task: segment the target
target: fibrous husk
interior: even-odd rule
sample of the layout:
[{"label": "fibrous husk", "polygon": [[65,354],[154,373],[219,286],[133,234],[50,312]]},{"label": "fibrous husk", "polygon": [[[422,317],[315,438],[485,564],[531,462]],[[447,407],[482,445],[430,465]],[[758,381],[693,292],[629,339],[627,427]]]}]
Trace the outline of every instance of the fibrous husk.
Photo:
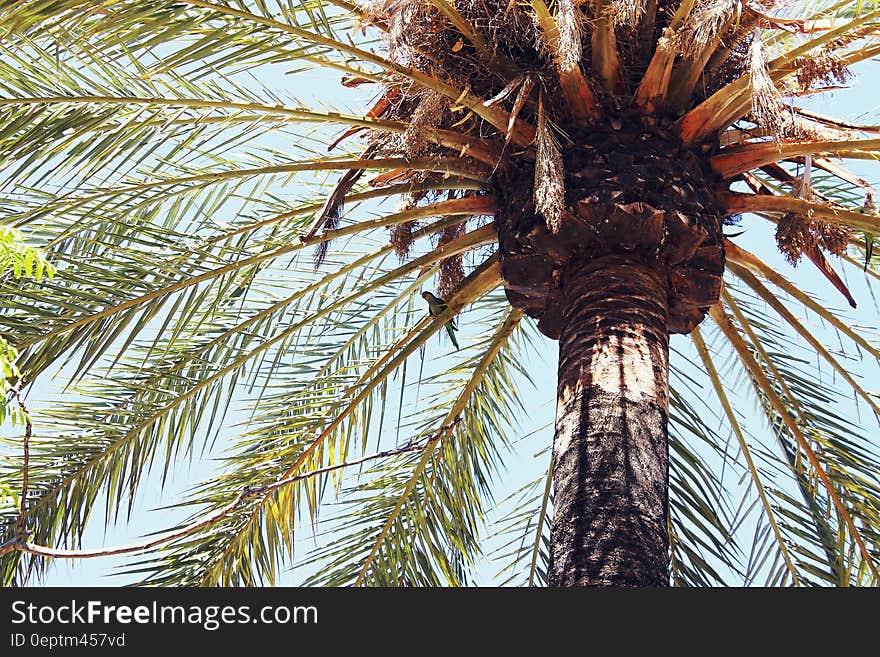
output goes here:
[{"label": "fibrous husk", "polygon": [[696,56],[712,43],[731,18],[738,5],[737,0],[708,0],[693,10],[677,32],[674,38],[674,45],[681,54],[688,57]]},{"label": "fibrous husk", "polygon": [[[441,260],[438,281],[438,295],[445,300],[457,289],[464,277],[463,258],[462,253]],[[437,244],[441,246],[450,242],[461,236],[465,232],[466,221],[446,228],[440,234]]]},{"label": "fibrous husk", "polygon": [[407,257],[414,241],[413,234],[419,227],[419,221],[412,221],[396,225],[391,228],[391,242],[398,257],[402,260]]},{"label": "fibrous husk", "polygon": [[388,38],[389,54],[398,61],[410,61],[414,56],[413,47],[423,47],[427,45],[426,40],[435,41],[434,36],[431,32],[410,29],[413,25],[427,22],[432,14],[437,15],[437,10],[422,0],[377,0],[375,13],[387,20],[389,25]]},{"label": "fibrous husk", "polygon": [[793,109],[782,112],[783,121],[779,132],[787,137],[801,140],[830,141],[851,138],[851,133],[846,130],[829,126],[813,121],[798,114]]},{"label": "fibrous husk", "polygon": [[577,10],[572,0],[558,0],[555,18],[559,36],[556,64],[559,70],[564,73],[570,72],[578,67],[582,56],[582,45],[583,31],[581,21],[581,14]]},{"label": "fibrous husk", "polygon": [[549,229],[554,233],[558,232],[565,206],[564,168],[561,154],[548,124],[541,99],[539,103],[538,121],[536,137],[536,154],[534,188],[534,202],[536,209],[543,217]]},{"label": "fibrous husk", "polygon": [[749,56],[749,68],[752,97],[752,113],[757,123],[770,133],[776,136],[780,136],[784,120],[784,115],[780,109],[781,103],[781,96],[768,72],[763,47],[759,35],[760,31],[756,30],[750,45]]},{"label": "fibrous husk", "polygon": [[404,152],[410,157],[417,157],[422,155],[428,143],[426,136],[428,130],[436,128],[441,124],[444,113],[449,104],[447,98],[436,92],[429,91],[421,99],[412,115],[412,119],[402,137]]},{"label": "fibrous husk", "polygon": [[630,27],[635,27],[638,23],[645,11],[646,0],[613,0],[610,9],[615,24]]},{"label": "fibrous husk", "polygon": [[[395,225],[390,228],[390,241],[398,257],[402,260],[408,255],[414,242],[413,233],[420,227],[421,223],[417,220]],[[423,191],[414,191],[402,195],[400,203],[398,205],[398,211],[405,211],[415,207],[428,195]],[[414,182],[422,181],[426,178],[422,172],[418,172],[414,178]]]}]

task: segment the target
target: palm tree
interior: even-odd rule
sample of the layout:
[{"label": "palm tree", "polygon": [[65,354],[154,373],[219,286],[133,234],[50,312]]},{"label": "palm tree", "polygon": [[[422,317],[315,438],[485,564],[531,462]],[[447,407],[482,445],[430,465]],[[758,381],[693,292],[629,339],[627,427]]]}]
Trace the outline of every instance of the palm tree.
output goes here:
[{"label": "palm tree", "polygon": [[[492,512],[499,518],[494,544],[510,581],[565,586],[712,585],[726,583],[877,585],[880,554],[880,462],[873,437],[878,398],[864,387],[853,350],[873,365],[880,356],[872,329],[858,326],[758,254],[769,235],[792,265],[806,257],[821,274],[854,306],[856,300],[839,269],[878,278],[871,251],[879,225],[870,182],[838,160],[872,160],[880,150],[879,128],[818,113],[811,96],[844,86],[852,68],[880,54],[880,9],[850,0],[779,6],[735,0],[479,0],[391,0],[364,7],[348,0],[64,0],[53,3],[0,1],[4,218],[44,249],[58,272],[50,282],[3,280],[1,329],[18,351],[21,390],[55,374],[68,386],[58,402],[35,412],[25,467],[20,437],[10,436],[0,478],[25,489],[23,509],[4,510],[0,569],[7,584],[44,571],[46,559],[137,552],[131,568],[149,585],[248,584],[275,579],[305,521],[316,522],[324,494],[335,489],[343,505],[324,519],[310,584],[451,585],[470,582]],[[206,453],[221,458],[221,471],[179,501],[192,515],[165,533],[131,547],[93,549],[79,545],[91,512],[130,513],[153,466],[163,474]],[[555,435],[546,475],[509,494],[493,511],[501,464],[523,412],[530,351],[549,339],[559,341]],[[302,97],[332,74],[368,112],[344,112],[284,96],[282,86]],[[458,318],[461,352],[426,360],[426,345]],[[437,293],[430,314],[420,296]],[[379,202],[399,198],[394,212]]]}]

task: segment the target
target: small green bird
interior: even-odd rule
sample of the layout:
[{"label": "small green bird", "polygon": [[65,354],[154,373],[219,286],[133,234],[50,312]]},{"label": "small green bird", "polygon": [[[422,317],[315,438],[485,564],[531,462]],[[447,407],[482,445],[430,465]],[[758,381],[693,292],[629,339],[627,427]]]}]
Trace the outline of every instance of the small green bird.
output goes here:
[{"label": "small green bird", "polygon": [[[446,302],[429,291],[422,291],[422,297],[427,301],[429,308],[429,315],[433,317],[443,313],[448,307]],[[453,318],[445,326],[445,327],[456,350],[460,348],[455,335],[457,328]]]},{"label": "small green bird", "polygon": [[871,191],[867,191],[864,204],[862,211],[865,214],[876,216],[878,213],[878,207],[876,202]]},{"label": "small green bird", "polygon": [[[876,238],[875,234],[868,232],[863,232],[865,240],[865,257],[864,270],[866,271],[872,257]],[[872,191],[868,190],[861,213],[873,216],[878,216],[878,206],[874,199]]]}]

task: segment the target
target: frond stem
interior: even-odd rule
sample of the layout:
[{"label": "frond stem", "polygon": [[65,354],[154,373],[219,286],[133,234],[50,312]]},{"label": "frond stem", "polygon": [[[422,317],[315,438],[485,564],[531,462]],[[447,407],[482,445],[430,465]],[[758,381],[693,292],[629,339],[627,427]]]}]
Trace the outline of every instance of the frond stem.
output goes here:
[{"label": "frond stem", "polygon": [[552,455],[551,461],[548,467],[539,515],[536,525],[536,535],[532,550],[528,586],[530,587],[534,586],[537,568],[537,562],[540,550],[540,546],[543,535],[543,528],[547,515],[552,485],[553,468],[552,467]]},{"label": "frond stem", "polygon": [[177,530],[168,532],[154,539],[144,542],[97,549],[73,550],[56,549],[27,542],[22,536],[21,530],[18,536],[0,545],[0,556],[13,551],[24,552],[52,558],[77,559],[110,556],[144,551],[185,537],[214,524],[234,511],[246,501],[267,494],[291,484],[324,474],[375,460],[423,450],[427,446],[429,438],[399,448],[382,451],[353,460],[328,466],[279,480],[267,485],[256,487],[245,487],[233,501],[206,517]]},{"label": "frond stem", "polygon": [[786,196],[779,196],[767,194],[751,194],[731,192],[722,192],[717,195],[720,204],[726,214],[738,214],[747,212],[760,213],[764,212],[775,213],[793,212],[818,217],[840,225],[874,233],[880,233],[880,218],[874,216],[821,203],[815,203],[802,199]]},{"label": "frond stem", "polygon": [[419,218],[440,215],[458,215],[493,214],[494,202],[490,197],[478,197],[467,199],[456,199],[414,208],[317,234],[307,242],[295,242],[271,251],[253,256],[178,282],[79,319],[16,346],[22,350],[41,342],[51,339],[78,327],[119,313],[127,309],[182,290],[197,284],[264,261],[282,256],[310,245],[328,241],[363,231],[399,224]]},{"label": "frond stem", "polygon": [[711,381],[716,394],[729,421],[736,437],[768,519],[771,525],[787,566],[792,576],[794,585],[799,585],[797,574],[768,499],[762,482],[739,423],[725,391],[719,375],[698,326],[690,334]]},{"label": "frond stem", "polygon": [[880,408],[869,393],[863,389],[849,372],[828,350],[794,315],[789,309],[748,270],[741,268],[736,274],[757,294],[783,318],[799,335],[813,347],[819,356],[827,362],[850,386],[868,405],[872,409],[876,416],[880,417]]},{"label": "frond stem", "polygon": [[746,368],[752,375],[780,417],[795,437],[824,486],[838,513],[847,526],[860,551],[861,556],[873,575],[876,581],[880,581],[880,575],[852,518],[843,504],[836,490],[815,454],[809,445],[799,427],[790,416],[768,380],[746,345],[744,340],[732,323],[720,304],[710,307],[709,314],[734,347]]},{"label": "frond stem", "polygon": [[810,154],[832,154],[839,155],[857,151],[869,151],[880,149],[880,138],[861,140],[833,140],[823,141],[815,140],[747,143],[728,147],[709,159],[710,165],[723,179],[729,179],[739,174],[764,165],[798,156]]},{"label": "frond stem", "polygon": [[[418,70],[402,65],[360,48],[292,25],[252,14],[248,12],[202,0],[181,0],[187,4],[250,20],[294,35],[304,39],[351,55],[408,78],[421,85],[444,95],[467,107],[504,134],[509,117],[505,111],[498,108],[485,106],[484,99],[474,96],[467,88],[463,91]],[[514,141],[517,145],[525,147],[531,143],[534,137],[532,130],[524,125],[515,130]]]},{"label": "frond stem", "polygon": [[[360,391],[325,428],[286,471],[284,477],[290,476],[306,462],[332,433],[357,407],[372,391],[394,371],[417,349],[439,330],[465,305],[471,302],[486,291],[487,286],[495,287],[500,281],[500,269],[497,256],[493,256],[474,272],[470,281],[466,281],[454,297],[448,300],[448,307],[446,311],[433,317],[426,316],[410,331],[410,335],[416,335],[408,345],[405,340],[399,344],[397,349],[389,352],[379,361],[382,362],[394,352],[394,358],[374,377],[371,373],[376,366],[370,369],[369,373],[361,376],[358,382],[349,388],[343,396],[344,398],[363,385]],[[262,507],[268,500],[268,496],[264,496],[242,527],[231,539],[226,549],[217,561],[221,561],[226,557],[243,534],[246,527],[256,518]],[[203,585],[208,579],[207,573],[202,581]],[[444,246],[448,247],[456,242],[451,242]]]},{"label": "frond stem", "polygon": [[806,294],[754,254],[736,245],[729,240],[725,240],[725,252],[728,269],[739,278],[744,268],[748,268],[761,275],[767,280],[792,296],[867,351],[880,362],[880,351],[849,326],[840,320],[835,313],[829,311]]},{"label": "frond stem", "polygon": [[[602,115],[601,107],[595,95],[590,88],[579,66],[567,70],[562,70],[557,67],[560,84],[569,109],[575,117],[583,119],[597,119]],[[560,57],[560,38],[559,29],[555,20],[544,0],[529,0],[550,51],[557,62]]]},{"label": "frond stem", "polygon": [[[803,499],[809,508],[810,515],[814,523],[827,559],[831,575],[840,582],[842,570],[841,558],[837,550],[837,542],[829,526],[824,513],[816,502],[813,483],[807,475],[803,466],[801,453],[782,440],[779,432],[774,431],[780,448],[788,463]],[[797,396],[793,394],[785,378],[757,336],[751,324],[729,291],[723,290],[722,295],[724,302],[730,309],[734,317],[739,323],[755,350],[772,374],[786,400],[790,403],[799,422],[807,421],[803,408]],[[768,420],[772,421],[768,414]]]},{"label": "frond stem", "polygon": [[[523,316],[523,312],[518,309],[511,309],[496,331],[489,348],[476,366],[467,383],[461,391],[445,417],[444,425],[448,426],[459,417],[493,361]],[[438,433],[428,444],[419,463],[415,467],[395,506],[390,513],[369,554],[364,561],[354,586],[359,586],[363,583],[370,566],[395,520],[432,456],[444,435]],[[500,282],[500,268],[495,264],[497,278],[491,276],[483,287],[490,289]],[[461,308],[460,304],[454,313],[451,299],[448,309],[437,317],[447,321]],[[451,434],[451,430],[446,435]]]},{"label": "frond stem", "polygon": [[[363,295],[424,265],[492,241],[496,239],[494,225],[490,224],[465,235],[436,249],[422,257],[416,259],[385,275],[375,279],[346,297],[331,304],[324,305],[316,313],[279,332],[263,343],[233,361],[196,385],[177,396],[173,400],[118,438],[100,454],[92,458],[44,494],[43,498],[29,509],[29,514],[47,502],[55,494],[69,483],[89,470],[104,457],[118,449],[171,410],[239,367],[259,354],[265,351],[305,325],[328,314]],[[290,468],[286,476],[293,475],[301,460],[295,466]],[[423,339],[428,340],[429,334]]]}]

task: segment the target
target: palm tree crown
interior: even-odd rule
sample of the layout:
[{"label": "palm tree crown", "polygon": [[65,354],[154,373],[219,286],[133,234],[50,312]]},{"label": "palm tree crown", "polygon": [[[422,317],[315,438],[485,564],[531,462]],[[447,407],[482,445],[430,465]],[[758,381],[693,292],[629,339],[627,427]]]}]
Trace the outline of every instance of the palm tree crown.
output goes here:
[{"label": "palm tree crown", "polygon": [[[674,585],[734,583],[876,585],[880,579],[880,460],[872,435],[879,402],[845,360],[855,351],[874,366],[880,355],[873,331],[855,326],[752,251],[758,216],[768,221],[783,259],[814,268],[853,308],[858,300],[840,270],[878,275],[871,254],[880,223],[871,183],[839,160],[873,160],[880,151],[879,130],[811,110],[810,97],[846,85],[853,67],[880,54],[880,11],[861,1],[783,5],[735,0],[388,0],[364,7],[347,0],[65,0],[53,3],[0,1],[0,132],[4,221],[25,232],[52,262],[52,279],[3,279],[0,332],[20,353],[14,379],[20,391],[59,372],[68,388],[59,403],[30,413],[27,468],[19,434],[7,437],[0,483],[23,491],[24,505],[1,509],[0,572],[8,584],[43,571],[47,557],[99,556],[80,544],[89,514],[98,506],[108,520],[133,508],[151,467],[165,472],[207,451],[222,458],[216,475],[192,489],[182,501],[193,515],[155,540],[134,546],[133,568],[150,584],[248,584],[275,579],[305,521],[317,522],[322,499],[333,488],[344,503],[324,521],[311,584],[467,584],[482,548],[493,499],[505,582],[545,583],[553,489],[549,473],[513,492],[498,473],[524,407],[530,349],[565,332],[567,275],[598,257],[649,259],[661,274],[666,332],[690,336],[671,360],[668,549]],[[280,69],[301,93],[317,70],[340,79],[355,104],[371,99],[364,114],[304,105],[274,87]],[[458,316],[460,353],[425,368],[424,347]],[[751,419],[738,404],[757,400]]]}]

